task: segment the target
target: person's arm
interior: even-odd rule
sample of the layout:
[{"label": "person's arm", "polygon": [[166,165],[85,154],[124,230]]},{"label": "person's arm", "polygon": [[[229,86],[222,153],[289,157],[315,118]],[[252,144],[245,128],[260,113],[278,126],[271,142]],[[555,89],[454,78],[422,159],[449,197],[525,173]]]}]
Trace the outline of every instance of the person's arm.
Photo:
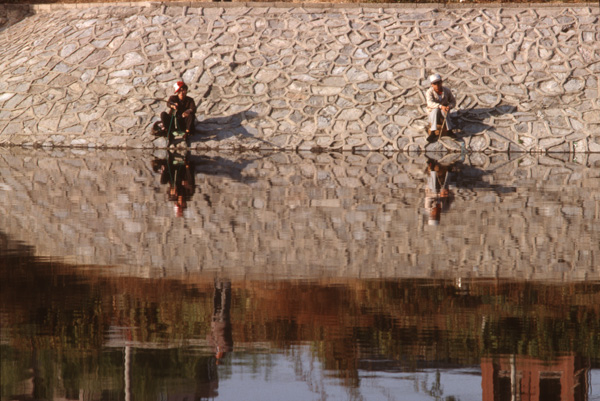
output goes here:
[{"label": "person's arm", "polygon": [[186,102],[186,109],[184,113],[183,112],[184,116],[185,117],[190,114],[195,114],[197,109],[196,105],[193,99],[192,98],[188,98]]},{"label": "person's arm", "polygon": [[178,100],[177,96],[170,96],[167,101],[167,105],[169,109],[169,111],[171,114],[173,110],[176,111],[177,111],[178,107]]},{"label": "person's arm", "polygon": [[456,104],[456,99],[453,94],[451,90],[449,88],[445,88],[447,91],[447,106],[451,109],[455,108]]},{"label": "person's arm", "polygon": [[426,99],[427,107],[429,110],[433,110],[439,108],[440,108],[440,104],[438,100],[434,95],[433,90],[433,88],[430,88],[426,93]]}]

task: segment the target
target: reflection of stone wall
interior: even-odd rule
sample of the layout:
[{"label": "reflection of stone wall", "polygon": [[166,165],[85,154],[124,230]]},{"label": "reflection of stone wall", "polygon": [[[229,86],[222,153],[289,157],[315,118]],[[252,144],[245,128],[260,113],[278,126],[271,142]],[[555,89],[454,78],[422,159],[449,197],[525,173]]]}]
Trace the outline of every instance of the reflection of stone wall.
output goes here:
[{"label": "reflection of stone wall", "polygon": [[230,275],[259,275],[291,277],[343,276],[347,277],[468,276],[570,279],[599,278],[600,196],[598,189],[598,168],[554,158],[524,156],[511,160],[505,155],[491,157],[476,155],[466,161],[453,192],[456,196],[437,227],[429,227],[424,209],[425,158],[394,154],[391,158],[379,153],[355,154],[307,154],[285,153],[263,154],[195,155],[197,188],[182,219],[177,217],[157,174],[152,171],[150,154],[94,151],[79,153],[66,150],[24,152],[0,149],[0,229],[13,238],[35,247],[38,256],[66,257],[67,261],[104,266],[115,265],[137,275],[225,272]]},{"label": "reflection of stone wall", "polygon": [[201,102],[200,113],[202,136],[198,135],[191,146],[206,148],[390,150],[458,150],[460,145],[448,139],[428,146],[425,139],[424,92],[428,86],[427,75],[439,71],[457,96],[459,124],[463,127],[463,147],[473,151],[505,151],[600,152],[600,60],[600,30],[596,6],[581,5],[565,6],[532,5],[499,7],[387,5],[298,5],[282,4],[246,6],[240,3],[196,3],[192,6],[166,6],[156,2],[121,5],[34,6],[37,13],[0,33],[0,143],[82,147],[165,147],[165,141],[149,135],[149,125],[166,106],[160,100],[171,94],[173,82],[182,78],[190,84],[190,94]]}]

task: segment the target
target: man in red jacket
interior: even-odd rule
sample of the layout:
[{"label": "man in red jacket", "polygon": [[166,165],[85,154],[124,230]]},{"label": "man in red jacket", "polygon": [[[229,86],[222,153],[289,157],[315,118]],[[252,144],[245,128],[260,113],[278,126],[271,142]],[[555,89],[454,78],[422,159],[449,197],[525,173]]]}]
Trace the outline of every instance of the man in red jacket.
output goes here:
[{"label": "man in red jacket", "polygon": [[184,139],[189,146],[190,136],[194,134],[195,122],[196,105],[193,99],[187,96],[188,86],[182,81],[178,81],[174,86],[175,90],[175,94],[169,97],[167,104],[169,108],[168,112],[161,112],[161,120],[164,126],[168,131],[167,133],[169,144],[174,140],[173,133],[176,129],[180,131],[184,131]]}]

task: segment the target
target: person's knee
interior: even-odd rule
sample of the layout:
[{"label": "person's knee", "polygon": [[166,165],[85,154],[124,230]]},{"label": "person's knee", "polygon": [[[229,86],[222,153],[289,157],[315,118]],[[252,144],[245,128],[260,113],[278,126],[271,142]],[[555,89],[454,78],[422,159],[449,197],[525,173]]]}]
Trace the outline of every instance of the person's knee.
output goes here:
[{"label": "person's knee", "polygon": [[440,120],[438,111],[437,110],[433,110],[429,115],[428,121],[432,124],[432,126],[436,125]]},{"label": "person's knee", "polygon": [[168,126],[169,122],[170,122],[170,115],[167,113],[166,112],[162,112],[160,116],[160,118],[164,125]]},{"label": "person's knee", "polygon": [[187,116],[185,120],[185,124],[186,130],[190,132],[194,131],[195,127],[195,115],[193,114],[191,114]]}]

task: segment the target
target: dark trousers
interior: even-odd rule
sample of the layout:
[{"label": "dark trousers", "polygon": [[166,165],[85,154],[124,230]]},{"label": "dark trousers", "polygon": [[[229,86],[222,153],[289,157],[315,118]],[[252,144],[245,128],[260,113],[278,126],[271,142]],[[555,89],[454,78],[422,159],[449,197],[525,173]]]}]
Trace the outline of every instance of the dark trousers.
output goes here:
[{"label": "dark trousers", "polygon": [[188,115],[187,117],[177,116],[172,115],[166,112],[161,112],[161,120],[165,128],[165,129],[169,130],[169,126],[171,131],[167,133],[171,137],[172,132],[176,130],[188,132],[188,130],[190,134],[194,134],[195,126],[194,122],[195,120],[195,115],[193,114]]}]

